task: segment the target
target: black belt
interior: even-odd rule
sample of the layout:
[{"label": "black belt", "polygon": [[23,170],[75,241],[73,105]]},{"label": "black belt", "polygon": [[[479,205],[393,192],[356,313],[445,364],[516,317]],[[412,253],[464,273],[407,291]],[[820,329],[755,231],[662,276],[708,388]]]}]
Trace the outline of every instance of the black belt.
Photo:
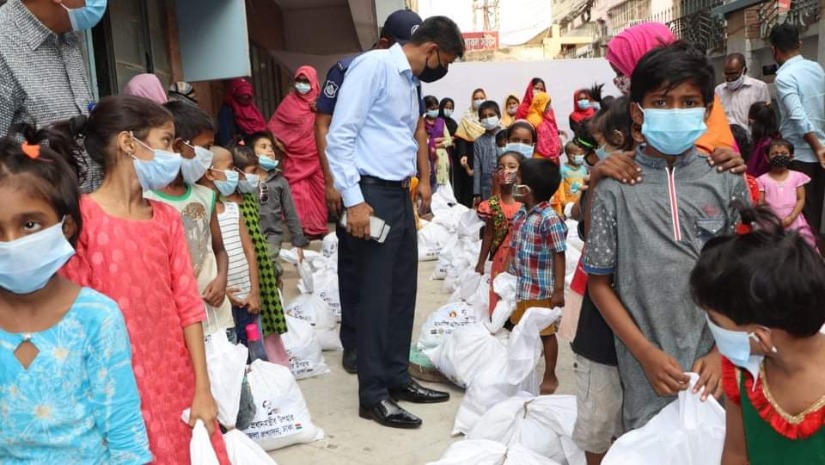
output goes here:
[{"label": "black belt", "polygon": [[376,177],[365,175],[361,175],[360,184],[364,185],[368,185],[384,187],[391,188],[404,189],[408,189],[410,186],[410,178],[400,181],[390,181],[381,179]]}]

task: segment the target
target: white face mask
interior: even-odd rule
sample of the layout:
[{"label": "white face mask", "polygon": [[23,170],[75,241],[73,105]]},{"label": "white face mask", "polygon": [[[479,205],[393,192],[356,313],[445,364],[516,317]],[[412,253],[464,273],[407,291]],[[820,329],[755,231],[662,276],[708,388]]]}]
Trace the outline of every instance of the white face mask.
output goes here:
[{"label": "white face mask", "polygon": [[516,114],[518,109],[518,105],[512,105],[507,107],[507,113],[512,116]]},{"label": "white face mask", "polygon": [[294,87],[300,94],[304,95],[310,92],[311,88],[311,86],[309,83],[297,82]]},{"label": "white face mask", "polygon": [[742,87],[743,84],[745,79],[745,74],[743,70],[743,73],[736,80],[728,82],[726,82],[726,87],[728,90],[735,91]]},{"label": "white face mask", "polygon": [[475,110],[479,110],[478,109],[485,100],[483,99],[475,99],[473,102],[473,107]]},{"label": "white face mask", "polygon": [[193,146],[187,142],[183,143],[194,150],[195,155],[191,160],[182,156],[181,163],[181,173],[186,183],[190,185],[196,184],[203,176],[212,164],[214,155],[211,151],[203,147],[197,146]]},{"label": "white face mask", "polygon": [[42,289],[54,275],[76,252],[66,238],[63,232],[63,220],[55,225],[37,232],[9,242],[0,242],[0,287],[12,293],[20,295],[29,294]]},{"label": "white face mask", "polygon": [[499,126],[499,119],[496,115],[491,117],[485,118],[480,121],[482,125],[486,130],[490,130],[494,129]]},{"label": "white face mask", "polygon": [[453,113],[454,110],[453,109],[449,109],[445,108],[444,111],[444,116],[450,118]]}]

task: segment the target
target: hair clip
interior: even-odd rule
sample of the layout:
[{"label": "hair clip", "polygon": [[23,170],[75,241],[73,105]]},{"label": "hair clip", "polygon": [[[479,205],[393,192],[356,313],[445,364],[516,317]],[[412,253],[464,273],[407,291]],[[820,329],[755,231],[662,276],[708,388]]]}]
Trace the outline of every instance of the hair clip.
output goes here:
[{"label": "hair clip", "polygon": [[39,144],[30,144],[24,141],[21,145],[22,151],[30,158],[34,160],[40,158],[41,148]]},{"label": "hair clip", "polygon": [[740,223],[737,228],[736,230],[736,234],[740,235],[744,235],[751,234],[753,231],[753,226],[750,224]]},{"label": "hair clip", "polygon": [[246,145],[245,141],[242,139],[238,141],[237,144],[242,147],[245,147]]}]

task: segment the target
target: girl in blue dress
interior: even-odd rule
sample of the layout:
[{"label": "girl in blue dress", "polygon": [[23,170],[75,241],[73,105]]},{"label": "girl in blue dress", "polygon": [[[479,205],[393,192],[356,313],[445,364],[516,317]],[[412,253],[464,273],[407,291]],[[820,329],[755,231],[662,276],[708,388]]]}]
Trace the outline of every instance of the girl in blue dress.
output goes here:
[{"label": "girl in blue dress", "polygon": [[59,276],[57,272],[74,253],[73,244],[80,233],[81,221],[76,159],[70,151],[61,149],[71,145],[46,131],[23,127],[23,145],[9,137],[0,139],[0,198],[4,199],[0,213],[0,464],[144,464],[152,461],[131,362],[131,351],[125,323],[115,302],[91,289],[81,287]]}]

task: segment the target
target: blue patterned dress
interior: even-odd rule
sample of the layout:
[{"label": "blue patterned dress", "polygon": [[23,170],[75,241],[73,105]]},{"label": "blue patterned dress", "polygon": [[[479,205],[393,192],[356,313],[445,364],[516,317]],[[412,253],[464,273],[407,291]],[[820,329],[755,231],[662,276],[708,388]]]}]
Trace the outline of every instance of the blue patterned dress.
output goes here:
[{"label": "blue patterned dress", "polygon": [[[60,322],[45,331],[28,334],[11,334],[0,329],[0,464],[85,464],[143,464],[152,461],[135,379],[132,371],[129,338],[122,315],[113,301],[91,289],[83,288],[72,306]],[[29,340],[39,352],[26,370],[13,353],[21,342]]]}]

